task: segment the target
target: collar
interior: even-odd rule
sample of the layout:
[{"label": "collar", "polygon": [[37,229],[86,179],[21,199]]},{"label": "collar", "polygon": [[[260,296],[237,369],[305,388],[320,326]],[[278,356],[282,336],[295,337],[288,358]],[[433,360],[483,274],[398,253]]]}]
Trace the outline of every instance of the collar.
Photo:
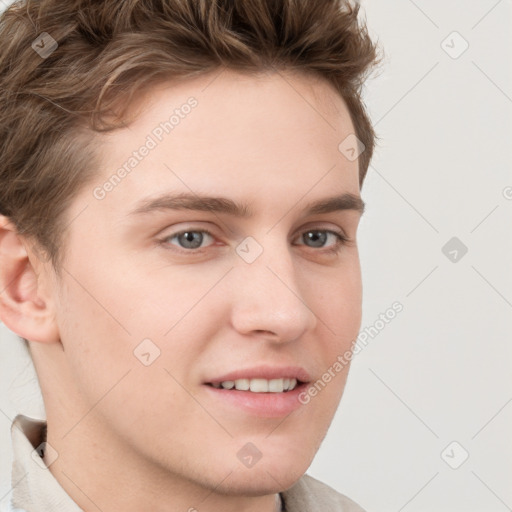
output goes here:
[{"label": "collar", "polygon": [[[18,413],[11,426],[11,433],[13,452],[13,458],[11,484],[13,489],[11,501],[13,506],[23,511],[30,512],[84,512],[70,497],[55,478],[46,465],[41,455],[45,447],[45,441],[46,421],[32,418]],[[307,475],[303,475],[292,487],[280,493],[281,503],[284,512],[309,512],[320,509],[324,512],[344,511],[349,512],[365,512],[358,505],[322,483]]]},{"label": "collar", "polygon": [[32,418],[19,414],[15,418],[11,426],[11,433],[13,452],[13,458],[11,484],[13,488],[11,501],[14,507],[30,512],[83,512],[64,490],[49,470],[40,454],[44,448],[46,421]]}]

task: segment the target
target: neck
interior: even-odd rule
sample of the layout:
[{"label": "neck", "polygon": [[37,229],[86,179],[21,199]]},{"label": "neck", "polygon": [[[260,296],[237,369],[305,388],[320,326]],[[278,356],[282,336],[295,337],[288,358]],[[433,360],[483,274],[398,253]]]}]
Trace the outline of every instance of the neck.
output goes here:
[{"label": "neck", "polygon": [[[197,512],[281,512],[281,500],[279,494],[272,493],[261,496],[243,496],[226,494],[227,485],[222,493],[216,492],[217,487],[204,482],[185,479],[154,462],[149,461],[127,447],[118,436],[110,436],[103,432],[91,428],[91,422],[85,420],[76,425],[70,433],[68,428],[64,431],[55,426],[48,417],[47,441],[58,453],[58,457],[50,466],[49,470],[62,487],[84,512],[97,512],[98,508],[112,512],[138,512],[142,510],[152,510],[156,512]],[[223,478],[229,481],[229,474]]]}]

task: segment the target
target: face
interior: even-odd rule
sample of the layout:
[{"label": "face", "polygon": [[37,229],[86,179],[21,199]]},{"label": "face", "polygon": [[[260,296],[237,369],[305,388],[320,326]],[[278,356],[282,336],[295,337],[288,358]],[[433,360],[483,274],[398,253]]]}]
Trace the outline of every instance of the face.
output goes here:
[{"label": "face", "polygon": [[[63,389],[42,385],[49,419],[67,411],[58,421],[67,443],[86,435],[118,447],[148,470],[169,473],[220,492],[254,495],[292,485],[308,468],[325,435],[343,393],[348,367],[336,372],[305,404],[304,393],[349,349],[358,332],[361,318],[361,280],[356,234],[361,213],[357,207],[360,196],[357,160],[346,159],[337,146],[354,131],[345,103],[328,84],[302,75],[278,74],[243,76],[227,70],[219,75],[207,75],[177,84],[161,84],[152,90],[137,119],[130,127],[97,137],[102,164],[94,183],[80,192],[69,211],[70,226],[62,280],[54,285],[55,317],[63,349],[54,360]],[[41,366],[41,382],[52,382]]]}]

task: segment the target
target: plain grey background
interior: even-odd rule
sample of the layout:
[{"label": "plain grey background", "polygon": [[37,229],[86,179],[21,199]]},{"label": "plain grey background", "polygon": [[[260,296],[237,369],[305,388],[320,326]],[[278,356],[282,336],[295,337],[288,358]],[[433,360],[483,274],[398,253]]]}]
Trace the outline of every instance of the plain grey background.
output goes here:
[{"label": "plain grey background", "polygon": [[[355,357],[342,402],[330,430],[308,473],[351,497],[370,512],[499,512],[512,509],[512,449],[510,438],[512,423],[512,350],[510,340],[512,312],[512,155],[512,0],[395,0],[362,0],[362,7],[372,36],[380,41],[386,56],[380,75],[368,82],[364,97],[380,140],[361,195],[368,205],[360,225],[359,238],[364,290],[362,330],[374,327],[367,346]],[[0,504],[10,497],[10,424],[16,413],[45,417],[32,367],[16,337],[1,324],[0,328]],[[376,321],[398,300],[404,309],[383,327]]]}]

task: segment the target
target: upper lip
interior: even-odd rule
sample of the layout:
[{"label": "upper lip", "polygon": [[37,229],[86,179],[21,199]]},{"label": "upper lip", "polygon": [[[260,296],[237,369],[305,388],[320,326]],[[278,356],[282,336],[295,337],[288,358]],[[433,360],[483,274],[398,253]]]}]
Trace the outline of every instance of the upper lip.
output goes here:
[{"label": "upper lip", "polygon": [[218,383],[228,381],[235,381],[239,379],[253,379],[260,378],[269,380],[283,378],[294,378],[302,382],[309,382],[311,379],[309,374],[304,368],[296,366],[274,366],[262,365],[256,367],[241,369],[224,374],[206,381],[208,383]]}]

